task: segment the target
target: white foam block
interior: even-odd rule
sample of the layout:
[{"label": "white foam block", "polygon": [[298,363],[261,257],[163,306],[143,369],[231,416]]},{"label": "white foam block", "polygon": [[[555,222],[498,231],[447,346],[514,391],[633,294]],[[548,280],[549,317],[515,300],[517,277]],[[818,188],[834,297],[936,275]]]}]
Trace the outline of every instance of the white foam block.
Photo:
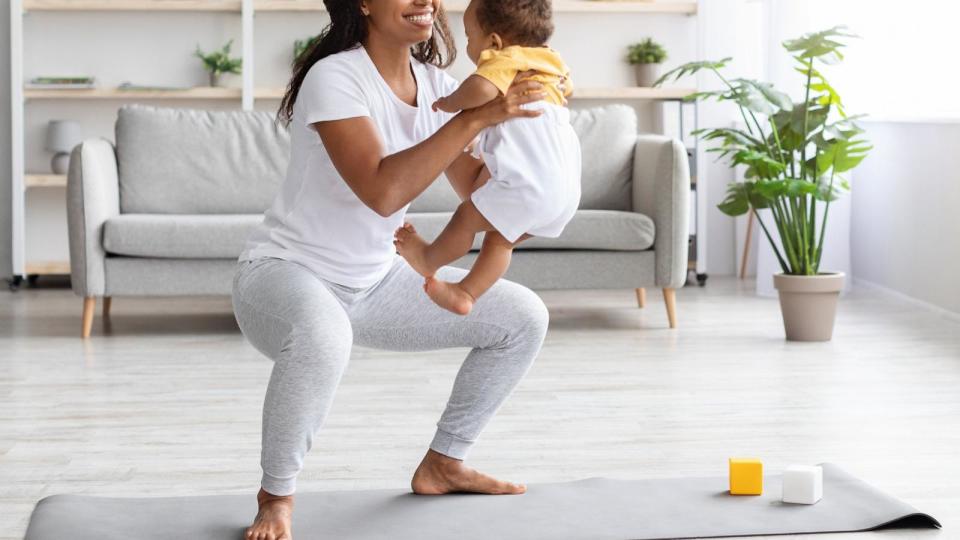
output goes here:
[{"label": "white foam block", "polygon": [[823,490],[823,472],[820,466],[791,465],[787,467],[782,476],[782,501],[786,503],[805,504],[814,504],[822,498]]}]

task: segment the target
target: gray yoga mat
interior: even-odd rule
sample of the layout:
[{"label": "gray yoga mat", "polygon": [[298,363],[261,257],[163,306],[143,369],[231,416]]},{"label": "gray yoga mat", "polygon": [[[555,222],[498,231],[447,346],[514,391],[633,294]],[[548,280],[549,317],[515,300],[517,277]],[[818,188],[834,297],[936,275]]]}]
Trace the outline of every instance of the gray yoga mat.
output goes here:
[{"label": "gray yoga mat", "polygon": [[[858,531],[889,526],[939,528],[937,520],[851,476],[835,465],[824,464],[824,498],[814,506],[782,504],[780,476],[766,476],[763,496],[731,496],[726,493],[727,478],[696,478],[631,480],[591,479],[565,483],[531,485],[523,496],[450,495],[437,497],[417,496],[403,490],[346,491],[298,494],[293,530],[295,539],[489,540],[498,539],[633,540]],[[239,540],[257,509],[252,495],[243,495],[160,498],[109,498],[73,495],[54,495],[39,501],[32,515],[25,540],[197,539],[214,540]]]}]

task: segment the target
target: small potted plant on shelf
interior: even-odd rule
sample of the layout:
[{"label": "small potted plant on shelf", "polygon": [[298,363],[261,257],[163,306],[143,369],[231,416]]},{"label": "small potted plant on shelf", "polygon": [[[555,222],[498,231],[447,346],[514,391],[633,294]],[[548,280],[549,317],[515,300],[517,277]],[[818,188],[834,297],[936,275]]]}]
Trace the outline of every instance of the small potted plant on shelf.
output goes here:
[{"label": "small potted plant on shelf", "polygon": [[[731,166],[742,165],[746,168],[745,180],[730,183],[726,199],[718,207],[731,217],[754,212],[760,226],[773,249],[782,271],[773,277],[778,290],[787,339],[797,341],[826,341],[832,338],[838,296],[843,284],[844,274],[821,271],[820,264],[830,204],[850,187],[843,174],[855,168],[868,154],[872,147],[856,122],[859,116],[848,116],[840,96],[817,68],[819,64],[835,64],[842,60],[843,40],[856,37],[840,26],[783,42],[783,46],[792,56],[805,80],[802,101],[796,102],[769,83],[739,78],[728,79],[720,72],[730,60],[691,62],[668,72],[656,84],[704,71],[715,73],[722,83],[721,90],[698,92],[687,99],[711,99],[736,103],[746,128],[742,129],[727,127],[696,130],[695,134],[718,144],[710,150],[729,160]],[[769,224],[756,210],[769,209]]]},{"label": "small potted plant on shelf", "polygon": [[238,58],[230,58],[230,50],[232,46],[233,40],[229,40],[221,49],[208,54],[203,53],[198,44],[194,54],[203,62],[204,68],[209,72],[209,86],[214,87],[219,85],[221,75],[225,73],[234,74],[238,74],[241,72],[242,60]]},{"label": "small potted plant on shelf", "polygon": [[667,57],[667,52],[661,45],[650,38],[647,38],[640,42],[629,46],[627,59],[629,63],[635,67],[637,85],[641,87],[651,87],[657,79],[659,74],[659,66]]}]

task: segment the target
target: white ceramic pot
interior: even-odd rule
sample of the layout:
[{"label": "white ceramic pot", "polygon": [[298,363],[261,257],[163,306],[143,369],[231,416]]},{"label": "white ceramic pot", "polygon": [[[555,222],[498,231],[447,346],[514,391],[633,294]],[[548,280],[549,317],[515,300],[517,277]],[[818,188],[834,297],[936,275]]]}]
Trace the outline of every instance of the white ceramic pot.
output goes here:
[{"label": "white ceramic pot", "polygon": [[69,167],[70,157],[70,153],[64,152],[58,152],[53,157],[51,161],[51,169],[54,174],[60,175],[67,174]]},{"label": "white ceramic pot", "polygon": [[660,64],[656,63],[650,63],[646,64],[635,64],[636,78],[636,82],[639,87],[652,87],[653,85],[659,77],[660,69]]},{"label": "white ceramic pot", "polygon": [[779,273],[774,275],[774,286],[778,290],[786,337],[790,341],[829,341],[832,337],[839,294],[843,286],[845,275],[841,273],[825,273],[814,276],[802,276]]}]

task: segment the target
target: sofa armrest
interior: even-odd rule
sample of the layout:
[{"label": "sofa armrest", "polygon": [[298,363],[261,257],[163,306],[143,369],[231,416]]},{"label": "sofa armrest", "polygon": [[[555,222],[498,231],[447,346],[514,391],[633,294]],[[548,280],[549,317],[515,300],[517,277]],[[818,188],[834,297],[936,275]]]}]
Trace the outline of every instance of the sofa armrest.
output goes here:
[{"label": "sofa armrest", "polygon": [[633,209],[652,218],[655,225],[655,237],[654,246],[656,261],[656,286],[663,288],[679,288],[686,282],[688,261],[690,176],[686,149],[679,140],[657,135],[640,135],[636,143],[632,187],[632,197]]},{"label": "sofa armrest", "polygon": [[106,139],[90,139],[74,148],[71,154],[67,185],[67,208],[72,288],[76,294],[86,297],[105,295],[105,262],[106,254],[102,242],[102,231],[106,220],[119,214],[119,188],[117,159],[113,145]]}]

